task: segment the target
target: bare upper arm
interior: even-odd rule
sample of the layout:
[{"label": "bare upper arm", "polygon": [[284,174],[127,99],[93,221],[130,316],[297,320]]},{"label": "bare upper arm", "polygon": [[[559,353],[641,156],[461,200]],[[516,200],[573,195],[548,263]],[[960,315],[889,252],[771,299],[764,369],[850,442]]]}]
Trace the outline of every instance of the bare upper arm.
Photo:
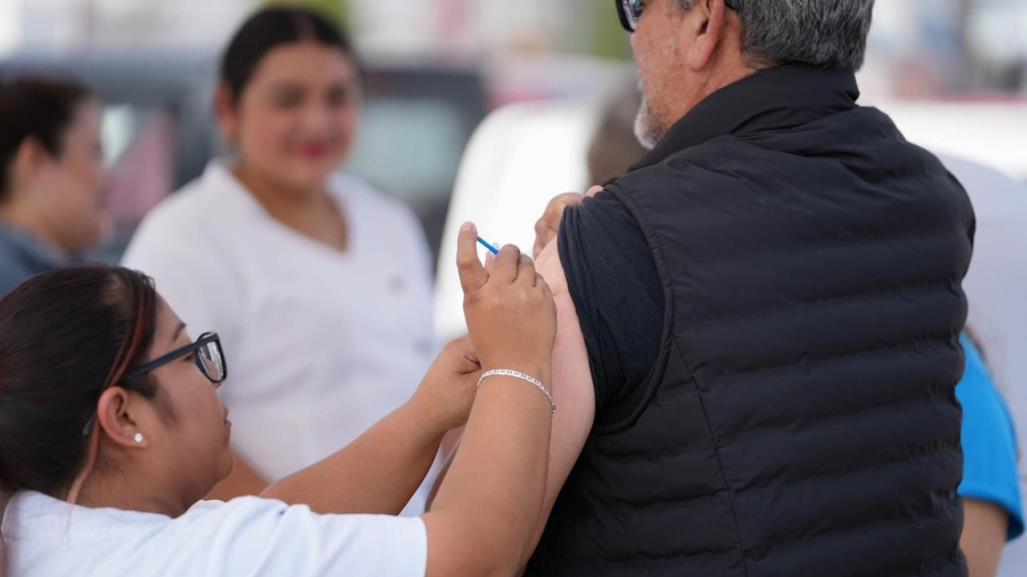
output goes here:
[{"label": "bare upper arm", "polygon": [[547,280],[556,301],[558,326],[553,362],[553,393],[557,408],[553,423],[549,467],[543,513],[543,525],[539,527],[536,538],[540,537],[545,522],[562,487],[579,456],[590,432],[595,418],[595,396],[587,352],[574,303],[569,293],[555,239],[539,255],[536,261],[536,269]]},{"label": "bare upper arm", "polygon": [[962,549],[967,558],[970,577],[994,577],[997,573],[1002,551],[1006,543],[1009,519],[1007,512],[995,504],[971,499],[964,499],[964,528],[960,543]]}]

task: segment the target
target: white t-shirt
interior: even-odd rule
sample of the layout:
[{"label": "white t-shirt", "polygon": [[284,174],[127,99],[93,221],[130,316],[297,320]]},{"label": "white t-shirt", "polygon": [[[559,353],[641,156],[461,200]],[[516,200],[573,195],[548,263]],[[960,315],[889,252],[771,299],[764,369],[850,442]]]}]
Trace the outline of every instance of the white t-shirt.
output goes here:
[{"label": "white t-shirt", "polygon": [[[970,161],[942,156],[942,160],[948,169],[965,187],[974,207],[977,219],[974,253],[970,269],[963,285],[969,301],[968,326],[981,343],[989,368],[1015,419],[1021,456],[1019,464],[1022,494],[1027,498],[1027,464],[1022,455],[1027,446],[1027,188],[996,170]],[[999,577],[1021,577],[1027,574],[1027,535],[1010,544],[1004,552]]]},{"label": "white t-shirt", "polygon": [[[271,217],[223,164],[213,160],[202,177],[162,202],[143,222],[125,254],[123,265],[152,275],[161,294],[188,325],[193,338],[205,331],[219,332],[227,356],[228,378],[221,390],[233,422],[233,447],[270,482],[306,467],[341,448],[410,398],[437,352],[432,319],[432,291],[429,253],[417,220],[405,206],[374,191],[356,178],[341,176],[330,181],[329,192],[344,211],[348,232],[348,249],[344,254],[299,234]],[[423,489],[407,511],[415,514],[423,511]]]},{"label": "white t-shirt", "polygon": [[420,518],[349,515],[316,515],[304,506],[288,506],[279,501],[250,497],[239,498],[226,503],[215,501],[200,502],[177,519],[158,514],[110,509],[92,509],[71,505],[36,492],[21,492],[12,498],[4,516],[2,528],[10,577],[344,577],[422,577],[426,574],[427,538],[425,526]]}]

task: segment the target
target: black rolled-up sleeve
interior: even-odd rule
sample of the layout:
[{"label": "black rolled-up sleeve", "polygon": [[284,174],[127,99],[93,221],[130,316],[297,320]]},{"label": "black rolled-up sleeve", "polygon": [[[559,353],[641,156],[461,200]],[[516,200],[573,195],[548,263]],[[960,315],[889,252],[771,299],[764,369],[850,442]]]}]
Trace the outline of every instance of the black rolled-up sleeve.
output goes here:
[{"label": "black rolled-up sleeve", "polygon": [[587,349],[596,395],[596,423],[612,422],[634,410],[643,397],[645,381],[658,357],[661,343],[664,311],[664,295],[654,259],[641,229],[626,206],[612,193],[604,190],[594,198],[585,200],[582,205],[565,210],[559,234],[558,247],[570,294],[575,305]]}]

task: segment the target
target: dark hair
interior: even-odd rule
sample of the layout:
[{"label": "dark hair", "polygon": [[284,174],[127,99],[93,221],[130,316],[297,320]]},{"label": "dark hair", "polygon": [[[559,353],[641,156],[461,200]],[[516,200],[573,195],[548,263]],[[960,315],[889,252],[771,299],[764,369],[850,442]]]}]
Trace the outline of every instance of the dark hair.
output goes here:
[{"label": "dark hair", "polygon": [[49,153],[56,157],[62,153],[65,133],[73,121],[77,105],[92,97],[91,90],[76,81],[36,77],[22,77],[0,86],[0,163],[0,201],[6,200],[11,184],[11,165],[19,149],[26,139],[33,138]]},{"label": "dark hair", "polygon": [[0,489],[7,493],[29,489],[60,498],[96,461],[98,433],[84,434],[89,422],[94,418],[98,398],[106,387],[116,384],[153,399],[157,394],[152,379],[140,378],[129,383],[121,381],[126,371],[144,358],[154,337],[158,299],[151,280],[139,272],[99,265],[58,269],[30,279],[0,301]]},{"label": "dark hair", "polygon": [[229,43],[222,60],[220,78],[230,89],[233,101],[237,103],[263,57],[273,49],[282,45],[303,42],[311,42],[336,47],[356,65],[358,60],[350,40],[342,30],[312,10],[294,6],[272,6],[260,10],[251,15],[236,32]]}]

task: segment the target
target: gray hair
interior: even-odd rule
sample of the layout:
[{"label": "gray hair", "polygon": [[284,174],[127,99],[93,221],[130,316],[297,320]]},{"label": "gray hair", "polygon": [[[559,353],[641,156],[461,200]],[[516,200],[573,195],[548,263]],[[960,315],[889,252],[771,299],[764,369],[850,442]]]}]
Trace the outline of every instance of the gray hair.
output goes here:
[{"label": "gray hair", "polygon": [[[743,35],[743,49],[751,67],[761,68],[788,63],[801,63],[825,68],[857,71],[863,64],[875,0],[733,0],[742,21]],[[695,0],[676,0],[679,6],[686,11],[694,5]]]}]

